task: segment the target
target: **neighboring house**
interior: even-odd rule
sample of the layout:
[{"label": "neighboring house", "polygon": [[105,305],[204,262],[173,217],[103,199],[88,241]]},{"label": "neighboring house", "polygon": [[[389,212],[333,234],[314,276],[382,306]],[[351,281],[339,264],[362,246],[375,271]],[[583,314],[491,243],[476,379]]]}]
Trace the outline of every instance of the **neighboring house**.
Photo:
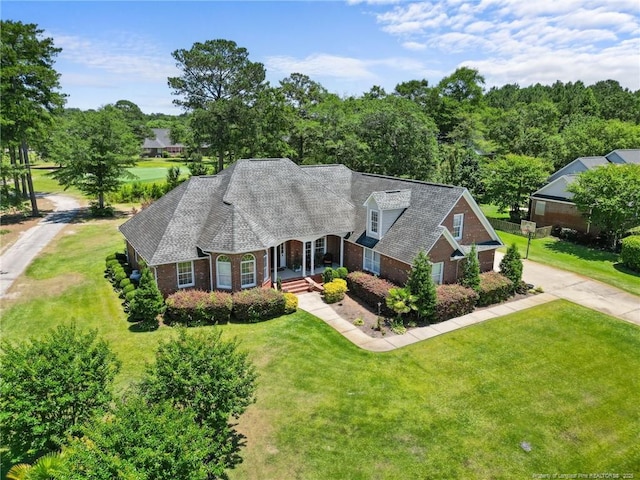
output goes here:
[{"label": "neighboring house", "polygon": [[468,191],[463,188],[355,172],[342,165],[299,166],[287,159],[250,159],[238,161],[217,175],[192,177],[123,224],[119,229],[125,237],[129,259],[135,266],[142,259],[153,269],[160,290],[167,295],[181,288],[216,289],[234,291],[257,286],[270,287],[280,278],[302,277],[323,271],[326,263],[354,270],[365,270],[400,284],[405,282],[413,260],[420,250],[427,251],[433,264],[433,276],[437,283],[452,283],[462,274],[460,261],[474,242],[478,247],[478,255],[482,271],[492,270],[495,249],[503,244]]},{"label": "neighboring house", "polygon": [[550,176],[547,184],[531,195],[531,201],[530,220],[535,222],[539,226],[559,226],[573,229],[585,233],[598,233],[597,226],[590,225],[586,218],[581,214],[572,200],[574,195],[567,190],[568,185],[574,182],[580,173],[602,166],[614,164],[640,164],[640,149],[621,149],[613,151],[605,156],[581,157],[573,161]]},{"label": "neighboring house", "polygon": [[154,138],[148,138],[144,140],[143,147],[143,156],[161,157],[165,151],[170,155],[175,156],[173,155],[181,154],[185,148],[183,144],[172,142],[170,136],[170,129],[160,129],[156,128],[152,130],[154,134]]}]

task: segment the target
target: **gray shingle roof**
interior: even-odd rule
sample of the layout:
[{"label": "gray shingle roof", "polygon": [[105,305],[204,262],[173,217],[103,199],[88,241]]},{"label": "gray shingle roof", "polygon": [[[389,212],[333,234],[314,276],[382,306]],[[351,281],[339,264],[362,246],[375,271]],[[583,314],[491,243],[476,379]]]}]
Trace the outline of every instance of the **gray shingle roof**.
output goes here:
[{"label": "gray shingle roof", "polygon": [[640,149],[619,149],[613,151],[605,156],[611,163],[622,164],[640,164]]},{"label": "gray shingle roof", "polygon": [[148,149],[155,148],[178,147],[182,147],[185,145],[178,143],[172,143],[170,136],[170,129],[151,129],[154,134],[154,138],[146,138],[143,144],[143,148]]},{"label": "gray shingle roof", "polygon": [[290,239],[309,239],[331,234],[344,234],[350,231],[349,241],[366,240],[366,208],[363,203],[376,191],[376,202],[389,208],[405,209],[381,240],[371,244],[372,248],[384,255],[410,263],[421,248],[428,252],[444,231],[442,222],[464,193],[463,188],[354,172],[341,165],[301,167],[287,159],[242,159],[215,176],[193,177],[123,224],[119,229],[140,255],[151,265],[191,260],[198,257],[198,248],[206,252],[239,253],[264,249]]},{"label": "gray shingle roof", "polygon": [[388,210],[408,208],[410,206],[411,196],[411,190],[405,190],[383,191],[378,191],[371,194],[380,210]]}]

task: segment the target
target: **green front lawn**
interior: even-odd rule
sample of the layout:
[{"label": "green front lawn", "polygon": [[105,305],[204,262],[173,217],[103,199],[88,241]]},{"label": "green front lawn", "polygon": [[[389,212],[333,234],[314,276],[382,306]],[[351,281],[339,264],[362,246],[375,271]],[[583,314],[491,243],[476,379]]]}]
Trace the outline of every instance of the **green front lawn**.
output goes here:
[{"label": "green front lawn", "polygon": [[[231,479],[267,478],[340,479],[403,478],[531,478],[534,473],[590,472],[636,472],[640,461],[638,446],[640,381],[634,373],[640,371],[640,334],[637,327],[562,300],[437,337],[393,352],[378,354],[362,351],[317,318],[303,312],[259,324],[222,326],[225,336],[237,336],[259,369],[258,400],[241,418],[239,428],[247,437],[244,463],[231,473]],[[116,220],[75,223],[29,267],[21,299],[4,301],[0,324],[3,340],[21,339],[70,320],[100,331],[124,364],[116,386],[119,393],[138,378],[160,341],[174,335],[170,327],[143,334],[131,331],[112,288],[102,277],[104,256],[123,247]],[[522,441],[531,445],[530,453],[522,449]]]},{"label": "green front lawn", "polygon": [[[533,261],[570,271],[595,279],[634,294],[640,296],[640,275],[624,267],[619,260],[619,255],[608,251],[597,250],[578,245],[552,237],[548,237],[540,239],[532,239],[528,258]],[[526,252],[527,238],[521,236],[498,231],[500,237],[505,245],[516,244],[523,258]],[[502,252],[507,250],[503,247]]]}]

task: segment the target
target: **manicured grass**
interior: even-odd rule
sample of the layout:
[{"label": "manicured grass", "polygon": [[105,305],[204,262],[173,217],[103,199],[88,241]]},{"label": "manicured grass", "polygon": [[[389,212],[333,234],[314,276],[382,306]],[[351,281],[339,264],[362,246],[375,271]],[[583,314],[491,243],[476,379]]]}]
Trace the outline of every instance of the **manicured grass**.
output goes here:
[{"label": "manicured grass", "polygon": [[509,213],[506,211],[501,213],[496,205],[488,204],[481,204],[480,207],[482,211],[486,217],[504,220],[509,220]]},{"label": "manicured grass", "polygon": [[[533,261],[570,271],[598,280],[636,295],[640,295],[640,274],[633,272],[622,265],[619,260],[619,255],[606,251],[597,250],[560,240],[554,237],[545,238],[532,240],[529,252],[529,259]],[[506,246],[516,243],[519,251],[524,259],[527,243],[527,238],[520,236],[498,231],[500,237]],[[506,247],[500,250],[506,251]]]},{"label": "manicured grass", "polygon": [[[640,328],[562,300],[437,337],[393,352],[378,355],[360,350],[320,320],[303,312],[259,324],[222,326],[225,337],[238,337],[259,370],[258,400],[240,420],[239,428],[247,437],[244,463],[230,473],[232,479],[269,478],[339,479],[402,478],[531,478],[534,473],[575,472],[635,472],[640,462],[638,446],[640,380],[632,373],[640,370]],[[165,327],[153,333],[132,333],[113,290],[102,276],[105,255],[122,248],[122,240],[116,229],[120,220],[84,222],[73,225],[28,268],[24,297],[5,302],[0,320],[4,340],[17,340],[71,320],[96,330],[107,339],[124,365],[116,383],[118,393],[141,376],[145,362],[151,361],[158,342],[173,335],[173,330]],[[524,452],[520,442],[529,442],[532,451]]]},{"label": "manicured grass", "polygon": [[125,183],[139,182],[144,183],[165,182],[168,168],[162,167],[148,167],[134,167],[126,169],[136,177],[130,178],[124,180],[124,184]]}]

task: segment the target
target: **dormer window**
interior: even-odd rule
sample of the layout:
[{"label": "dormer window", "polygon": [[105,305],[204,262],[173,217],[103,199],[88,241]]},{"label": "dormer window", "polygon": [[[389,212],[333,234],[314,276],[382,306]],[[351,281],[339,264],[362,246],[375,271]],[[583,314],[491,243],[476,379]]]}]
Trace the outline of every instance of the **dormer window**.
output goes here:
[{"label": "dormer window", "polygon": [[370,210],[370,216],[369,229],[371,233],[376,235],[376,237],[379,233],[379,212],[376,210]]}]

